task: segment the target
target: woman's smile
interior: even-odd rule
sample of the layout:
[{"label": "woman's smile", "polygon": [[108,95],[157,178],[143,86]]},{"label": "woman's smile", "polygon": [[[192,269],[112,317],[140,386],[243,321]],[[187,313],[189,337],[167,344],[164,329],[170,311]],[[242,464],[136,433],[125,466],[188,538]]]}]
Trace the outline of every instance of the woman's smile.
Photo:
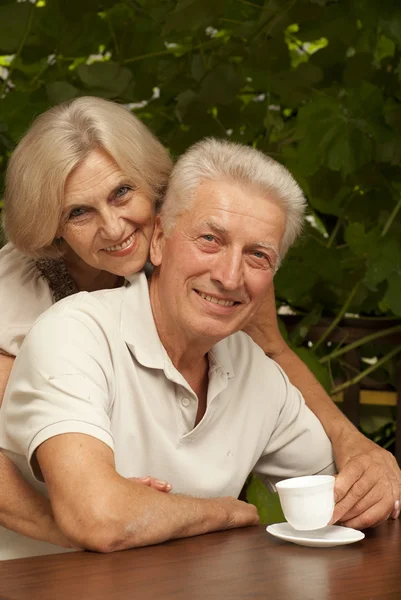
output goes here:
[{"label": "woman's smile", "polygon": [[135,249],[137,237],[136,235],[136,231],[134,231],[120,243],[115,245],[110,246],[102,249],[102,251],[106,251],[110,256],[120,257],[121,256],[125,256],[131,252]]}]

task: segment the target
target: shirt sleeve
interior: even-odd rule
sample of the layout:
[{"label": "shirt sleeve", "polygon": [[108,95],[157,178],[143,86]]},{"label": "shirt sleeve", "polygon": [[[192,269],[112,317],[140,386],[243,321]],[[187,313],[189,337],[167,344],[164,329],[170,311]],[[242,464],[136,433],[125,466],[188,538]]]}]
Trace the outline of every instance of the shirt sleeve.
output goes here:
[{"label": "shirt sleeve", "polygon": [[0,352],[16,356],[26,335],[38,316],[53,304],[53,297],[48,284],[37,268],[34,260],[25,256],[10,243],[0,249]]},{"label": "shirt sleeve", "polygon": [[283,400],[274,428],[263,454],[254,467],[254,472],[260,474],[273,487],[279,481],[286,478],[305,475],[322,474],[332,474],[336,472],[331,443],[320,422],[307,406],[299,390],[292,385],[281,368],[277,365],[281,373],[281,381],[278,391]]},{"label": "shirt sleeve", "polygon": [[111,402],[114,392],[113,388],[112,363],[105,333],[91,313],[99,314],[99,310],[90,310],[95,299],[90,300],[87,312],[74,309],[75,303],[71,299],[63,311],[57,305],[37,321],[27,336],[14,365],[4,399],[0,432],[0,446],[6,450],[25,456],[33,474],[40,481],[44,480],[35,459],[35,452],[39,445],[52,437],[66,433],[81,433],[97,438],[113,449],[113,439],[110,420]]}]

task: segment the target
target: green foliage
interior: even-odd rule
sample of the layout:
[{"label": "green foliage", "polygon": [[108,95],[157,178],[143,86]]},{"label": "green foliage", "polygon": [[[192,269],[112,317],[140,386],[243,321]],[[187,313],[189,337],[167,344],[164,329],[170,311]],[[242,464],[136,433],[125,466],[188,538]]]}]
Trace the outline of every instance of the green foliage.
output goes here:
[{"label": "green foliage", "polygon": [[249,483],[247,487],[246,496],[247,501],[257,507],[261,523],[268,524],[285,521],[285,519],[282,511],[278,494],[270,492],[261,480],[256,475],[251,475]]},{"label": "green foliage", "polygon": [[[0,15],[0,189],[11,150],[35,116],[53,104],[81,95],[95,94],[130,106],[176,156],[201,137],[213,135],[255,146],[285,164],[297,178],[309,201],[310,218],[301,241],[292,249],[276,277],[276,293],[281,302],[305,317],[290,341],[327,390],[333,385],[332,380],[342,365],[321,359],[331,350],[321,343],[316,351],[304,348],[308,330],[322,314],[334,317],[346,311],[378,319],[401,315],[401,11],[398,0],[156,0],[1,0]],[[388,362],[385,380],[390,386],[395,380],[395,358]],[[389,351],[377,342],[373,351],[379,358]],[[377,372],[378,382],[383,373],[383,366]]]}]

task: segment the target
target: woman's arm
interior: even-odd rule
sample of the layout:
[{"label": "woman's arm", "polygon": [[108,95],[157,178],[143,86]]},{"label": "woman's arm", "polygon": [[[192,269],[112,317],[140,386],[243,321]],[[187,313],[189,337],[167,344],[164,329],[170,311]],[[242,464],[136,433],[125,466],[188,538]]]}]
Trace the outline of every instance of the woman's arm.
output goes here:
[{"label": "woman's arm", "polygon": [[39,540],[44,541],[64,547],[72,547],[69,542],[59,529],[54,520],[50,504],[47,498],[36,492],[23,478],[16,467],[5,455],[0,452],[0,525],[24,535]]},{"label": "woman's arm", "polygon": [[5,390],[9,377],[15,358],[6,354],[2,354],[0,349],[0,408],[1,406],[4,395]]},{"label": "woman's arm", "polygon": [[[264,351],[271,358],[280,365],[291,381],[301,392],[307,405],[321,422],[333,446],[333,450],[338,471],[335,490],[337,497],[335,517],[350,526],[360,528],[374,525],[392,514],[393,518],[398,518],[400,509],[401,472],[392,454],[376,445],[359,432],[337,407],[300,358],[290,349],[281,335],[277,321],[274,292],[272,285],[269,293],[259,311],[244,329]],[[391,483],[394,499],[388,498],[388,494],[384,494],[381,487],[384,477],[388,477]],[[370,496],[376,499],[371,506],[358,504],[358,499],[366,494],[371,489]]]},{"label": "woman's arm", "polygon": [[[23,478],[13,463],[0,451],[0,525],[32,538],[67,547],[71,545],[55,524],[49,501],[43,496],[36,492]],[[2,402],[7,383],[15,358],[4,354],[0,354],[0,407]]]}]

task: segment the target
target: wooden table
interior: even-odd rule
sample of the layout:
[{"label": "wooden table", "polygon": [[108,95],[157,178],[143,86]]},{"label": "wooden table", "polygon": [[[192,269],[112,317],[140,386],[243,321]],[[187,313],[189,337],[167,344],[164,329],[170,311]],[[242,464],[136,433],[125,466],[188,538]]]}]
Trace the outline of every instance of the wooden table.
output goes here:
[{"label": "wooden table", "polygon": [[142,599],[239,600],[259,598],[274,600],[324,600],[331,599],[352,600],[401,599],[401,523],[391,521],[368,533],[366,539],[356,544],[323,549],[302,547],[279,541],[267,534],[263,526],[215,533],[184,540],[177,540],[162,545],[104,555],[83,552],[13,560],[0,562],[0,600],[53,600],[62,599],[87,600]]}]

